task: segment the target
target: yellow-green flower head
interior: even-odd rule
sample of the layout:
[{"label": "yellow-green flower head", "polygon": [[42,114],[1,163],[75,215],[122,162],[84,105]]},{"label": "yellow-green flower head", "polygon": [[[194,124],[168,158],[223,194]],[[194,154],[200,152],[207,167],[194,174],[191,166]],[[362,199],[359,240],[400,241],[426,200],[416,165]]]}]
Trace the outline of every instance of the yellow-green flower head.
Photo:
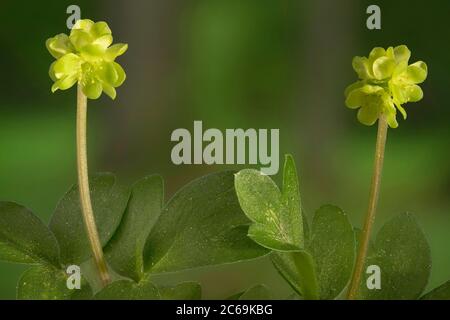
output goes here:
[{"label": "yellow-green flower head", "polygon": [[95,99],[99,98],[103,91],[114,100],[116,96],[116,89],[124,82],[126,75],[123,68],[114,60],[119,56],[125,53],[128,48],[128,44],[116,44],[111,46],[113,39],[111,31],[106,22],[95,22],[87,20],[79,20],[73,27],[69,37],[65,34],[60,34],[46,41],[47,48],[53,57],[57,59],[50,67],[49,73],[54,83],[52,87],[52,92],[69,89],[76,83],[80,85],[84,94],[91,99]]},{"label": "yellow-green flower head", "polygon": [[417,102],[423,98],[423,91],[418,85],[427,79],[427,66],[422,60],[409,65],[409,61],[411,54],[410,50],[404,45],[394,47],[389,47],[386,51],[384,48],[376,47],[370,52],[369,57],[355,57],[353,60],[353,68],[358,75],[360,80],[349,86],[345,89],[346,102],[346,106],[353,109],[359,109],[357,117],[360,122],[366,125],[373,125],[381,115],[384,115],[390,127],[395,128],[399,126],[396,118],[397,108],[406,120],[407,115],[402,105],[408,102]]}]

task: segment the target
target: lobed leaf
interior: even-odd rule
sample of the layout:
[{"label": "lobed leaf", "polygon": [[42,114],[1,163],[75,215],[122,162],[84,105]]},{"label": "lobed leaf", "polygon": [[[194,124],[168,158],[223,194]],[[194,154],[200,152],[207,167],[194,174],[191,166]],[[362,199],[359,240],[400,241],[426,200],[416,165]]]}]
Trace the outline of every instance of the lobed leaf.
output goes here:
[{"label": "lobed leaf", "polygon": [[320,289],[320,299],[333,299],[345,288],[351,276],[355,257],[355,235],[351,224],[346,214],[340,208],[331,205],[327,205],[320,208],[316,213],[313,219],[311,234],[308,250],[311,254],[313,258],[318,281]]},{"label": "lobed leaf", "polygon": [[270,249],[280,251],[295,251],[304,248],[302,217],[299,190],[297,174],[294,161],[289,154],[286,158],[284,169],[283,190],[282,193],[271,178],[256,170],[247,169],[241,171],[236,175],[235,184],[236,192],[241,206],[244,212],[253,223],[250,227],[249,232],[249,237],[259,244]]},{"label": "lobed leaf", "polygon": [[143,252],[145,241],[153,226],[156,222],[161,212],[164,199],[164,192],[163,181],[160,176],[153,175],[144,178],[138,181],[132,188],[131,196],[125,213],[121,223],[118,229],[106,247],[105,252],[108,261],[115,270],[122,275],[137,281],[143,278]]},{"label": "lobed leaf", "polygon": [[299,184],[297,171],[294,159],[291,154],[285,155],[285,160],[283,176],[283,184],[282,195],[284,203],[289,211],[288,216],[289,216],[288,220],[290,223],[290,231],[293,242],[302,248],[305,246],[305,238],[307,226],[305,227],[303,223],[303,213],[301,205],[301,201]]},{"label": "lobed leaf", "polygon": [[429,278],[431,267],[431,260],[430,249],[425,236],[412,215],[407,213],[398,216],[389,221],[382,227],[377,236],[374,245],[374,250],[369,256],[367,260],[366,267],[372,265],[377,265],[381,270],[381,289],[368,289],[365,280],[361,283],[359,299],[384,300],[410,300],[419,298],[426,286]]},{"label": "lobed leaf", "polygon": [[[78,185],[74,185],[64,196],[60,201],[56,208],[50,223],[50,228],[53,232],[58,240],[61,251],[61,261],[65,264],[80,264],[88,259],[91,255],[91,251],[83,220],[79,197]],[[90,188],[92,205],[100,240],[103,246],[109,241],[119,225],[126,207],[129,196],[129,191],[124,187],[116,183],[116,179],[114,175],[110,174],[100,174],[90,178]]]},{"label": "lobed leaf", "polygon": [[185,186],[171,199],[163,210],[158,221],[154,226],[147,240],[144,250],[145,269],[151,273],[158,273],[171,272],[204,266],[228,263],[255,258],[267,254],[267,250],[262,248],[248,238],[247,234],[249,221],[241,210],[234,191],[234,172],[222,172],[208,175],[192,182]]},{"label": "lobed leaf", "polygon": [[17,299],[24,300],[81,300],[90,299],[92,296],[92,290],[86,282],[82,281],[81,289],[77,290],[78,289],[71,290],[66,287],[67,276],[64,271],[43,266],[34,266],[24,272],[19,280],[17,290]]},{"label": "lobed leaf", "polygon": [[284,252],[275,252],[270,256],[273,264],[279,273],[288,283],[297,294],[308,300],[315,300],[319,299],[319,289],[317,277],[313,259],[310,253],[303,251],[283,253]]},{"label": "lobed leaf", "polygon": [[138,283],[128,280],[122,280],[116,281],[112,283],[103,289],[94,296],[94,300],[160,300],[160,295],[157,287],[147,279],[143,279]]},{"label": "lobed leaf", "polygon": [[0,260],[11,262],[33,264],[49,264],[59,267],[59,247],[54,235],[41,220],[25,207],[11,202],[0,202]]},{"label": "lobed leaf", "polygon": [[184,282],[172,287],[159,287],[160,295],[162,300],[201,300],[202,294],[202,290],[200,284],[195,282]]},{"label": "lobed leaf", "polygon": [[238,300],[268,300],[272,299],[272,296],[267,286],[263,285],[257,285],[255,286],[250,288],[244,292],[239,296]]},{"label": "lobed leaf", "polygon": [[432,290],[420,298],[422,300],[450,300],[450,281],[447,281],[447,282],[436,288]]}]

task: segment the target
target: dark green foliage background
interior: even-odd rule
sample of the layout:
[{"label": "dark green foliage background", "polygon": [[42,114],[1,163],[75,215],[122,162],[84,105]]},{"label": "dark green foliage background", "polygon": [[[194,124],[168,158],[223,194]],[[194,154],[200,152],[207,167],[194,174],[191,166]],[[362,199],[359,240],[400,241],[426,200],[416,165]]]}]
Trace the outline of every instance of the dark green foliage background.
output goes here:
[{"label": "dark green foliage background", "polygon": [[[113,171],[127,184],[147,174],[160,173],[166,180],[166,199],[187,182],[206,173],[226,168],[199,166],[173,166],[170,160],[170,133],[178,127],[192,128],[193,120],[203,120],[205,128],[281,128],[281,153],[291,153],[296,157],[304,206],[308,217],[323,203],[332,203],[344,208],[355,224],[359,224],[366,208],[376,128],[367,128],[357,123],[355,113],[344,107],[343,89],[356,78],[350,66],[353,55],[367,55],[371,47],[407,44],[412,52],[412,60],[424,60],[429,66],[429,77],[423,87],[426,97],[420,102],[406,106],[409,118],[389,133],[379,214],[377,226],[403,211],[414,212],[422,226],[432,248],[433,264],[430,287],[435,287],[450,278],[450,255],[448,251],[450,220],[449,118],[450,110],[448,91],[450,84],[448,53],[450,49],[448,16],[450,5],[449,1],[376,1],[382,7],[382,31],[370,31],[365,28],[366,8],[372,1],[350,0],[335,1],[321,0],[171,0],[145,1],[106,0],[102,1],[76,1],[82,8],[82,17],[108,21],[117,41],[130,43],[129,52],[120,59],[129,76],[114,103],[105,98],[89,103],[89,158],[91,171]],[[52,59],[44,47],[45,39],[65,30],[66,7],[74,1],[30,1],[25,4],[10,0],[3,0],[0,15],[0,199],[21,202],[48,221],[58,201],[76,179],[75,160],[75,90],[51,95],[47,71]],[[156,279],[162,283],[184,280],[200,280],[205,298],[223,298],[262,282],[275,289],[274,296],[284,296],[290,290],[266,260],[180,274],[176,277]],[[23,268],[0,262],[0,298],[14,298],[16,282]]]}]

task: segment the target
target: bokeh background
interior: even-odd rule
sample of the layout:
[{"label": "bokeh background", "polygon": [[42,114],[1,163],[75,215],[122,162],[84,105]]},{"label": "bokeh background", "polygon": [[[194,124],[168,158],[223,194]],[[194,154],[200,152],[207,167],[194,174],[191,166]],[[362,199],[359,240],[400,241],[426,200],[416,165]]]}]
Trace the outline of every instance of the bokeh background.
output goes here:
[{"label": "bokeh background", "polygon": [[[187,182],[206,173],[229,168],[225,166],[174,166],[170,159],[170,133],[177,128],[192,128],[194,120],[202,120],[205,128],[281,128],[280,158],[288,152],[295,156],[300,173],[303,204],[310,218],[320,204],[331,203],[342,206],[356,225],[360,225],[366,209],[372,164],[376,127],[364,127],[357,122],[355,112],[345,108],[343,93],[345,87],[356,79],[350,63],[354,55],[367,55],[372,47],[405,44],[413,51],[412,60],[425,60],[429,67],[429,77],[423,86],[425,97],[421,102],[407,105],[408,121],[400,120],[400,127],[389,132],[377,227],[399,212],[410,211],[417,215],[432,248],[433,263],[430,287],[450,279],[450,191],[449,144],[450,138],[449,63],[450,1],[373,1],[351,0],[189,0],[27,1],[2,0],[0,7],[0,199],[16,201],[34,210],[43,220],[48,221],[58,200],[76,180],[75,145],[75,90],[51,94],[48,68],[52,60],[45,47],[46,38],[66,31],[66,7],[76,3],[82,8],[82,17],[108,21],[118,42],[129,42],[130,49],[120,60],[129,78],[119,90],[117,100],[113,102],[106,97],[89,103],[89,158],[91,171],[114,171],[125,184],[147,174],[160,173],[166,180],[167,198]],[[161,282],[175,282],[183,278],[202,281],[205,298],[223,298],[254,284],[264,283],[273,289],[276,298],[288,297],[290,291],[265,258],[260,260],[156,278]],[[16,282],[24,267],[0,262],[0,299],[14,299]],[[366,29],[366,7],[376,3],[382,8],[382,31]]]}]

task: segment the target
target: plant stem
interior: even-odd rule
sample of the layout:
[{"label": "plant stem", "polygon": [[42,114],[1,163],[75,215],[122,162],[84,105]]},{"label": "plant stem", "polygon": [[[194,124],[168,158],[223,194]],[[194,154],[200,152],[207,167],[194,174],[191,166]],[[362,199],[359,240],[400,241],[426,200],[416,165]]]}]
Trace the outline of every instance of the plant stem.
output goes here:
[{"label": "plant stem", "polygon": [[77,95],[77,155],[78,177],[80,199],[84,222],[93,255],[94,260],[97,267],[102,285],[105,286],[110,283],[110,277],[105,259],[103,253],[95,220],[91,203],[90,195],[88,174],[86,134],[87,120],[87,98],[82,91],[80,86],[78,86]]},{"label": "plant stem", "polygon": [[314,261],[309,253],[302,251],[297,252],[292,252],[288,253],[291,257],[294,262],[296,268],[300,279],[299,283],[297,285],[301,288],[300,292],[305,300],[319,300],[319,290],[316,273],[315,274]]},{"label": "plant stem", "polygon": [[376,212],[380,189],[381,180],[383,165],[388,126],[385,116],[381,115],[378,121],[378,128],[376,145],[374,167],[370,192],[368,209],[361,236],[359,248],[353,273],[348,292],[346,297],[350,300],[356,299],[362,276],[364,269],[372,229],[375,219]]}]

